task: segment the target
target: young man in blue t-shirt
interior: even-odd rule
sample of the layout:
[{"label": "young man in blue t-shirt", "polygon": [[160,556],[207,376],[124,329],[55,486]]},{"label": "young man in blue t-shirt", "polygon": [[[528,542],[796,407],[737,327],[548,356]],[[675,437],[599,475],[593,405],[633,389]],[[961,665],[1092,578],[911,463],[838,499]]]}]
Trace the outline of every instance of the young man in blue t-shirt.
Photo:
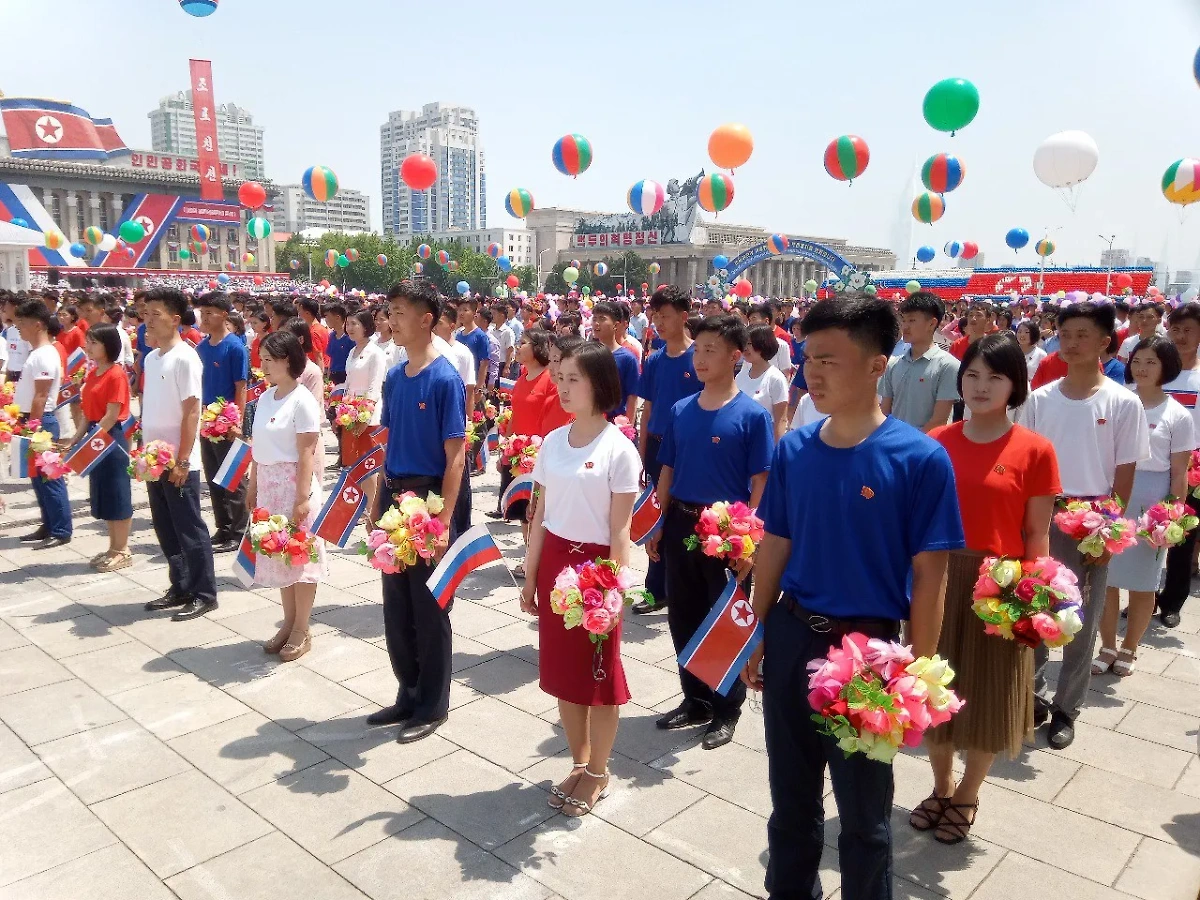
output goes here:
[{"label": "young man in blue t-shirt", "polygon": [[767,533],[757,552],[753,603],[755,615],[765,623],[765,639],[747,663],[742,680],[762,692],[773,812],[768,823],[769,860],[765,884],[770,897],[821,897],[818,873],[823,847],[823,775],[829,766],[841,824],[839,844],[843,896],[851,900],[891,898],[893,767],[856,752],[846,757],[833,738],[818,733],[808,701],[808,661],[821,658],[849,632],[895,640],[905,619],[914,655],[932,655],[936,650],[942,621],[942,586],[949,550],[965,546],[950,458],[939,444],[908,424],[882,414],[875,391],[899,335],[895,316],[886,301],[862,298],[819,301],[804,318],[806,381],[817,410],[829,417],[786,434],[776,448],[760,512]]},{"label": "young man in blue t-shirt", "polygon": [[[389,430],[383,471],[387,489],[380,492],[375,518],[379,519],[394,502],[394,496],[410,491],[425,499],[430,493],[441,495],[445,505],[437,517],[447,529],[438,540],[439,557],[454,539],[453,517],[465,466],[465,388],[453,364],[438,353],[432,342],[432,328],[440,313],[438,295],[430,284],[405,281],[392,288],[388,296],[389,323],[394,340],[406,350],[407,360],[390,369],[383,385],[381,424]],[[448,609],[440,608],[427,584],[437,560],[420,561],[398,573],[381,575],[386,645],[394,672],[400,683],[396,703],[368,716],[368,725],[402,724],[396,742],[408,743],[430,736],[448,716],[452,639]]]},{"label": "young man in blue t-shirt", "polygon": [[484,390],[488,383],[490,356],[490,345],[485,331],[478,327],[475,318],[479,306],[478,301],[465,296],[456,303],[459,329],[455,335],[456,340],[468,348],[474,357],[477,369],[475,382],[477,397],[482,397]]},{"label": "young man in blue t-shirt", "polygon": [[619,344],[617,334],[617,323],[623,320],[623,311],[615,302],[601,301],[592,306],[592,337],[611,351],[617,366],[621,387],[621,403],[608,413],[611,419],[625,414],[632,422],[636,421],[637,394],[639,378],[639,367],[637,358],[633,352]]},{"label": "young man in blue t-shirt", "polygon": [[325,308],[325,320],[330,331],[326,349],[326,357],[330,382],[336,386],[345,382],[347,359],[356,342],[345,332],[347,309],[343,304],[335,303]]},{"label": "young man in blue t-shirt", "polygon": [[[694,533],[702,510],[718,501],[741,501],[757,507],[766,484],[774,437],[772,417],[758,402],[738,390],[733,377],[747,342],[747,329],[736,316],[724,315],[706,319],[694,327],[693,365],[703,387],[700,393],[677,401],[666,421],[658,457],[661,467],[656,489],[665,514],[662,532],[646,545],[650,558],[665,561],[668,605],[668,623],[676,652],[681,652],[697,631],[728,584],[725,561],[685,547],[685,539]],[[724,697],[681,666],[680,676],[684,697],[681,705],[657,720],[657,727],[670,730],[708,723],[701,745],[710,750],[730,742],[745,699],[745,686],[739,682]],[[734,568],[739,580],[747,577],[750,567],[744,561]]]},{"label": "young man in blue t-shirt", "polygon": [[[664,349],[650,353],[639,379],[638,395],[643,401],[638,443],[646,476],[657,485],[661,466],[658,456],[664,431],[672,409],[679,400],[699,392],[702,386],[693,367],[693,340],[686,328],[691,302],[683,290],[673,285],[666,285],[656,290],[650,300],[651,313],[656,327],[666,342]],[[653,606],[640,600],[632,606],[634,614],[644,614],[666,608],[669,604],[666,588],[665,565],[660,561],[651,560],[647,569],[646,588],[656,600]]]},{"label": "young man in blue t-shirt", "polygon": [[[195,347],[202,364],[202,405],[206,406],[220,399],[234,403],[244,414],[247,382],[249,374],[249,354],[244,342],[231,328],[229,318],[232,306],[226,293],[212,292],[199,297],[197,304],[206,338]],[[249,513],[246,503],[247,480],[243,479],[235,489],[228,490],[214,483],[214,479],[232,446],[232,439],[215,441],[199,437],[203,473],[208,484],[216,531],[212,537],[213,553],[225,553],[237,550],[249,522]],[[231,433],[231,437],[240,437],[240,428]]]}]

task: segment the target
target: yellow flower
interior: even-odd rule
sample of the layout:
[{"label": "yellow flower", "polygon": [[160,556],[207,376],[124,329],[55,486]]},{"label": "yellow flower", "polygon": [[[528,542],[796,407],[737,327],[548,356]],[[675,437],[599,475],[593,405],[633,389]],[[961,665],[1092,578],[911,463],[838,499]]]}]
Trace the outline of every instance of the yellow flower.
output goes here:
[{"label": "yellow flower", "polygon": [[420,510],[424,504],[419,497],[413,496],[404,498],[399,504],[399,511],[404,517],[408,517],[413,513]]},{"label": "yellow flower", "polygon": [[405,527],[399,527],[389,532],[389,542],[398,547],[409,542],[411,537],[410,531]]},{"label": "yellow flower", "polygon": [[905,672],[918,678],[931,688],[946,687],[954,677],[954,672],[945,660],[936,654],[932,657],[920,657],[906,667]]},{"label": "yellow flower", "polygon": [[1022,572],[1020,563],[1015,560],[1001,560],[992,566],[991,573],[992,577],[1001,588],[1007,587],[1021,577]]},{"label": "yellow flower", "polygon": [[43,430],[39,430],[30,437],[30,447],[35,452],[42,452],[49,449],[52,445],[53,439],[49,432]]},{"label": "yellow flower", "polygon": [[383,516],[377,520],[377,526],[381,529],[389,533],[394,531],[401,525],[403,518],[400,512],[394,507],[390,507]]},{"label": "yellow flower", "polygon": [[428,497],[426,502],[426,506],[430,514],[435,516],[441,513],[444,509],[444,502],[442,497],[432,492]]},{"label": "yellow flower", "polygon": [[20,406],[17,404],[11,404],[4,406],[3,411],[14,418],[20,416]]}]

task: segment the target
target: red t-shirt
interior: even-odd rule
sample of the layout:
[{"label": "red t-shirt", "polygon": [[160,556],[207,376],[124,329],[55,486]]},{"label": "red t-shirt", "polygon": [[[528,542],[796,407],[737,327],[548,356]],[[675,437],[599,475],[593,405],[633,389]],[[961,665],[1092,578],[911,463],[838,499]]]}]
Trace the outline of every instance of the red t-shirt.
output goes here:
[{"label": "red t-shirt", "polygon": [[70,328],[65,328],[59,332],[55,342],[65,349],[66,355],[69,356],[74,350],[83,348],[86,330],[86,325],[81,319],[76,325]]},{"label": "red t-shirt", "polygon": [[117,403],[121,405],[118,422],[123,422],[130,417],[130,387],[127,375],[121,366],[113,365],[102,375],[97,375],[95,368],[87,374],[82,388],[81,407],[85,419],[89,422],[97,422],[104,417],[109,403]]},{"label": "red t-shirt", "polygon": [[1000,439],[984,444],[973,442],[963,434],[963,421],[930,430],[929,435],[943,445],[951,458],[967,549],[1020,559],[1024,557],[1023,527],[1027,502],[1030,498],[1058,494],[1061,488],[1055,451],[1049,439],[1016,424]]},{"label": "red t-shirt", "polygon": [[1057,350],[1046,356],[1039,365],[1031,382],[1031,388],[1035,390],[1043,386],[1066,376],[1068,371],[1068,364],[1062,360]]},{"label": "red t-shirt", "polygon": [[327,327],[318,322],[314,322],[310,327],[310,331],[313,344],[313,352],[308,356],[312,361],[317,362],[317,355],[319,352],[321,356],[327,363],[327,350],[330,332]]},{"label": "red t-shirt", "polygon": [[267,333],[261,333],[255,336],[251,343],[249,356],[250,360],[250,364],[252,368],[261,369],[260,345]]},{"label": "red t-shirt", "polygon": [[200,343],[206,340],[206,336],[195,327],[190,327],[180,332],[182,339],[193,347],[197,347]]},{"label": "red t-shirt", "polygon": [[790,347],[791,337],[786,330],[776,324],[774,327],[774,333],[778,340],[786,342]]},{"label": "red t-shirt", "polygon": [[548,414],[555,405],[560,408],[557,389],[550,377],[549,369],[545,369],[535,378],[531,380],[526,377],[526,371],[523,367],[512,393],[512,418],[510,424],[509,433],[544,437],[557,425],[547,425]]}]

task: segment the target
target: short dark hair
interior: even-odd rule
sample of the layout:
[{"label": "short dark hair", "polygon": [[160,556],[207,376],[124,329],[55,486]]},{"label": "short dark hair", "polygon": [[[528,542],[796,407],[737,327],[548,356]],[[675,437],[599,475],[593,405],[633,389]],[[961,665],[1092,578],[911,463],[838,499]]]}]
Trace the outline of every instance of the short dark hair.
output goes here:
[{"label": "short dark hair", "polygon": [[1024,404],[1029,392],[1029,377],[1025,355],[1011,332],[1003,331],[999,333],[984,336],[968,346],[959,367],[956,384],[960,396],[962,396],[962,382],[965,372],[976,358],[981,357],[985,365],[992,371],[1007,377],[1012,382],[1012,390],[1006,407],[1014,409]]},{"label": "short dark hair", "polygon": [[97,323],[88,330],[86,339],[94,341],[103,347],[108,363],[114,363],[121,357],[122,347],[118,328],[112,324],[104,323]]},{"label": "short dark hair", "polygon": [[204,294],[198,298],[195,304],[196,308],[213,308],[218,309],[227,313],[232,311],[232,305],[227,295],[221,292],[213,291]]},{"label": "short dark hair", "polygon": [[369,310],[364,309],[354,313],[348,318],[352,318],[360,324],[364,331],[364,334],[369,337],[375,333],[376,329],[374,319],[374,314]]},{"label": "short dark hair", "polygon": [[481,306],[475,311],[481,320],[490,325],[493,320],[493,312],[491,308],[485,306]]},{"label": "short dark hair", "polygon": [[429,312],[435,323],[440,315],[440,302],[436,289],[427,281],[404,280],[393,286],[387,294],[388,302],[398,299],[418,307],[422,307]]},{"label": "short dark hair", "polygon": [[769,362],[778,354],[779,342],[771,325],[763,324],[748,327],[747,334],[748,345]]},{"label": "short dark hair", "polygon": [[594,319],[597,316],[604,316],[618,323],[622,321],[621,309],[617,303],[609,301],[599,301],[594,304],[592,308],[592,315]]},{"label": "short dark hair", "polygon": [[305,370],[307,362],[306,353],[300,340],[291,328],[292,322],[299,321],[307,327],[301,320],[293,320],[288,323],[288,327],[271,333],[264,337],[260,346],[260,354],[265,353],[273,359],[287,360],[289,373],[292,378],[299,378]]},{"label": "short dark hair", "polygon": [[813,305],[804,318],[802,327],[807,338],[822,330],[838,329],[846,331],[852,340],[871,352],[890,357],[899,338],[899,326],[891,307],[885,300],[863,297],[822,300]]},{"label": "short dark hair", "polygon": [[701,334],[712,333],[716,335],[732,348],[743,352],[748,344],[747,327],[736,316],[729,314],[723,314],[701,320],[693,330],[693,339],[698,338]]},{"label": "short dark hair", "polygon": [[280,331],[288,331],[297,338],[305,355],[312,353],[314,349],[310,325],[299,317],[295,317],[288,320]]},{"label": "short dark hair", "polygon": [[76,302],[76,307],[87,306],[92,306],[96,304],[96,298],[90,294],[83,293],[78,296]]},{"label": "short dark hair", "polygon": [[1133,384],[1132,363],[1137,353],[1142,350],[1152,350],[1157,356],[1161,365],[1161,372],[1157,383],[1159,387],[1176,379],[1182,373],[1182,363],[1180,355],[1173,342],[1164,337],[1156,335],[1148,339],[1140,340],[1130,353],[1129,360],[1126,364],[1124,378],[1127,384]]},{"label": "short dark hair", "polygon": [[1115,332],[1115,310],[1111,304],[1101,304],[1089,300],[1068,305],[1061,308],[1057,318],[1059,329],[1070,319],[1079,318],[1089,319],[1106,334],[1111,335]]},{"label": "short dark hair", "polygon": [[567,334],[553,336],[552,342],[553,346],[560,351],[560,358],[571,352],[580,344],[584,342],[582,337],[577,334]]},{"label": "short dark hair", "polygon": [[697,329],[700,323],[704,321],[703,317],[697,314],[694,314],[689,316],[685,323],[685,327],[690,337],[694,340],[697,334]]},{"label": "short dark hair", "polygon": [[1153,311],[1160,320],[1162,319],[1164,312],[1164,306],[1158,302],[1152,301],[1146,301],[1140,305],[1139,309]]},{"label": "short dark hair", "polygon": [[507,320],[510,314],[510,310],[507,303],[501,302],[492,305],[491,308],[493,314],[497,312],[502,313]]},{"label": "short dark hair", "polygon": [[1170,317],[1169,324],[1174,324],[1179,321],[1190,319],[1200,325],[1200,302],[1195,301],[1191,301],[1178,307],[1171,312]]},{"label": "short dark hair", "polygon": [[340,316],[343,320],[347,318],[347,308],[344,304],[338,303],[331,303],[325,309],[325,316],[334,315]]},{"label": "short dark hair", "polygon": [[299,309],[309,313],[318,319],[321,317],[321,306],[320,301],[312,297],[302,297],[299,301],[298,305]]},{"label": "short dark hair", "polygon": [[295,305],[289,301],[281,298],[278,298],[268,303],[274,315],[286,321],[297,316],[297,310]]},{"label": "short dark hair", "polygon": [[1036,346],[1040,342],[1041,338],[1040,330],[1037,324],[1030,320],[1022,320],[1016,327],[1016,333],[1018,333],[1023,329],[1028,331],[1032,345]]},{"label": "short dark hair", "polygon": [[[478,299],[470,295],[462,295],[454,301],[456,308],[460,308],[465,305],[469,307],[473,314],[480,306]],[[390,293],[388,298],[391,299]]]},{"label": "short dark hair", "polygon": [[181,324],[186,327],[194,327],[197,320],[195,310],[190,307],[185,309],[181,317]]},{"label": "short dark hair", "polygon": [[27,300],[17,305],[14,318],[35,320],[41,323],[49,330],[56,319],[42,300]]},{"label": "short dark hair", "polygon": [[[126,315],[126,311],[118,305],[105,306],[103,313],[108,322],[114,325],[120,325]],[[130,315],[137,316],[131,310]]]},{"label": "short dark hair", "polygon": [[549,351],[552,338],[549,332],[540,327],[535,326],[524,330],[522,337],[530,343],[532,353],[539,364],[545,366],[549,361]]},{"label": "short dark hair", "polygon": [[183,292],[175,288],[164,287],[150,289],[146,294],[146,302],[160,302],[169,314],[177,316],[182,320],[188,308],[188,302]]},{"label": "short dark hair", "polygon": [[570,328],[575,335],[579,334],[582,319],[578,313],[568,312],[564,312],[558,317],[557,326]]},{"label": "short dark hair", "polygon": [[899,311],[901,315],[908,313],[922,313],[930,316],[939,322],[945,315],[945,305],[941,298],[929,291],[916,291],[905,298],[899,305]]},{"label": "short dark hair", "polygon": [[440,319],[447,319],[452,322],[457,321],[457,307],[449,301],[443,301],[440,306]]},{"label": "short dark hair", "polygon": [[560,347],[561,359],[574,358],[577,362],[580,369],[591,385],[595,409],[600,412],[607,412],[619,407],[622,401],[620,377],[613,354],[601,344],[594,342],[582,341],[568,349]]}]

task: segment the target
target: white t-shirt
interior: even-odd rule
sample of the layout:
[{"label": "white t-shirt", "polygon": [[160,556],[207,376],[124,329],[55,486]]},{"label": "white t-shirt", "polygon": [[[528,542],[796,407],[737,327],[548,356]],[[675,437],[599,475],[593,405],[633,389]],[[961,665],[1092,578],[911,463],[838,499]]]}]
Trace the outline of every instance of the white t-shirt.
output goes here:
[{"label": "white t-shirt", "polygon": [[252,447],[253,457],[257,464],[298,463],[299,453],[297,442],[297,434],[320,432],[321,410],[310,392],[298,384],[282,401],[276,397],[277,386],[270,388],[260,397],[255,415]]},{"label": "white t-shirt", "polygon": [[344,383],[347,397],[365,397],[375,401],[376,405],[371,424],[379,425],[382,411],[382,387],[387,371],[387,366],[383,351],[376,345],[367,343],[361,353],[356,346],[349,353],[346,363],[346,377]]},{"label": "white t-shirt", "polygon": [[775,405],[779,403],[786,403],[788,399],[789,387],[787,379],[777,368],[769,365],[759,377],[755,378],[750,375],[751,366],[747,362],[735,376],[735,383],[739,390],[751,397],[767,410],[773,417]]},{"label": "white t-shirt", "polygon": [[457,341],[447,342],[435,335],[434,343],[440,354],[453,364],[465,386],[470,387],[475,385],[477,368],[475,362],[474,357],[469,348]]},{"label": "white t-shirt", "polygon": [[779,349],[775,355],[771,360],[771,364],[782,373],[786,374],[791,372],[794,367],[791,360],[791,354],[790,347],[788,342],[777,340]]},{"label": "white t-shirt", "polygon": [[1163,386],[1164,391],[1170,395],[1178,402],[1192,415],[1195,433],[1200,438],[1200,391],[1200,370],[1185,370],[1174,380]]},{"label": "white t-shirt", "polygon": [[790,429],[795,429],[827,418],[827,414],[818,412],[810,394],[806,393],[801,399],[797,406],[790,424]]},{"label": "white t-shirt", "polygon": [[6,370],[12,372],[20,372],[31,351],[31,345],[21,338],[18,327],[14,324],[5,328],[3,333],[7,356]]},{"label": "white t-shirt", "polygon": [[22,413],[30,413],[35,393],[35,381],[49,379],[51,383],[43,414],[54,413],[63,375],[61,361],[54,343],[49,343],[29,352],[21,369],[22,375],[15,388],[14,401],[19,406]]},{"label": "white t-shirt", "polygon": [[589,445],[576,449],[569,444],[570,425],[554,429],[543,441],[533,472],[534,480],[545,487],[544,527],[555,535],[568,541],[606,545],[610,542],[610,508],[613,494],[638,493],[641,468],[637,447],[610,423]]},{"label": "white t-shirt", "polygon": [[1025,356],[1027,366],[1028,380],[1032,381],[1039,366],[1048,354],[1041,346],[1034,346]]},{"label": "white t-shirt", "polygon": [[132,346],[128,333],[122,328],[118,326],[118,332],[121,345],[121,352],[120,357],[116,362],[121,365],[133,366],[134,362],[134,358]]},{"label": "white t-shirt", "polygon": [[[181,339],[175,347],[164,355],[160,349],[155,348],[147,356],[144,362],[145,373],[142,409],[142,428],[144,441],[162,440],[179,450],[183,420],[182,404],[187,398],[202,398],[202,363],[195,349]],[[188,461],[193,470],[198,470],[200,462],[199,422],[201,407],[198,403],[196,414],[196,437]],[[256,431],[258,426],[256,413]]]},{"label": "white t-shirt", "polygon": [[1138,463],[1137,470],[1142,471],[1165,472],[1170,471],[1170,456],[1174,453],[1194,450],[1198,445],[1191,414],[1175,400],[1169,397],[1155,408],[1145,410],[1149,431],[1150,458]]},{"label": "white t-shirt", "polygon": [[515,343],[514,336],[511,330],[504,325],[498,326],[492,324],[488,329],[488,334],[496,340],[500,349],[500,357],[501,361],[505,360],[508,349],[509,350],[515,349]]},{"label": "white t-shirt", "polygon": [[403,348],[395,344],[393,340],[389,339],[390,340],[377,342],[376,346],[383,353],[387,370],[389,370],[399,363],[408,359]]},{"label": "white t-shirt", "polygon": [[1044,386],[1033,392],[1023,406],[1018,420],[1020,424],[1046,437],[1054,446],[1058,460],[1064,495],[1079,497],[1105,496],[1111,492],[1117,466],[1149,459],[1149,432],[1145,412],[1139,399],[1133,392],[1107,378],[1102,378],[1099,388],[1088,400],[1072,400],[1062,394],[1060,380]]},{"label": "white t-shirt", "polygon": [[1134,332],[1125,339],[1121,344],[1117,353],[1117,358],[1123,362],[1128,362],[1137,345],[1142,341],[1142,337],[1138,333]]}]

